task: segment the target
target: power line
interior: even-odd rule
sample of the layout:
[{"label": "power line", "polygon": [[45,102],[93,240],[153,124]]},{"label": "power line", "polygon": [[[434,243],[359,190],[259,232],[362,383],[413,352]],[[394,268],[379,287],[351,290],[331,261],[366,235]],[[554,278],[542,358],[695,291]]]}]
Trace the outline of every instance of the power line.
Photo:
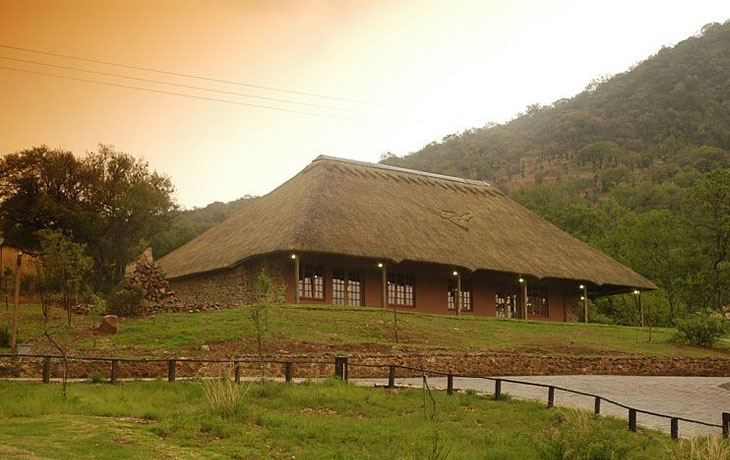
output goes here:
[{"label": "power line", "polygon": [[263,105],[229,100],[169,91],[159,90],[141,87],[81,78],[42,72],[3,66],[0,66],[1,69],[33,74],[102,85],[155,93],[170,95],[217,102],[280,111],[299,114],[317,116],[326,118],[357,122],[377,124],[387,124],[378,121],[366,120],[305,111],[301,110],[289,109]]},{"label": "power line", "polygon": [[118,63],[97,59],[88,58],[46,51],[35,50],[21,47],[0,44],[0,47],[4,48],[71,59],[138,70],[182,77],[236,85],[266,90],[282,92],[304,96],[316,97],[346,102],[376,106],[412,112],[417,112],[416,110],[403,108],[355,99],[325,95],[316,93],[292,90],[262,85],[247,83],[183,73],[168,71],[140,66]]},{"label": "power line", "polygon": [[358,110],[318,104],[290,100],[257,95],[216,89],[175,83],[158,80],[129,76],[111,73],[91,70],[70,66],[61,65],[4,56],[0,56],[0,59],[32,64],[81,72],[118,78],[129,79],[151,83],[219,93],[238,96],[289,104],[293,104],[329,110],[333,110],[365,115],[387,116],[417,122],[423,122],[426,120],[419,120],[409,119],[396,115],[383,114],[372,112],[365,112]]}]

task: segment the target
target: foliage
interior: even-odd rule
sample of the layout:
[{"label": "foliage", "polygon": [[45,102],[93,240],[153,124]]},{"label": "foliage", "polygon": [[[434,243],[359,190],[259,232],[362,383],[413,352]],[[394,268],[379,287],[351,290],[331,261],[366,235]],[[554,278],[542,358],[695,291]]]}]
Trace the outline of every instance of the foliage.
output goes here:
[{"label": "foliage", "polygon": [[103,375],[97,370],[93,370],[90,374],[89,378],[89,382],[93,384],[100,384],[105,383],[105,379]]},{"label": "foliage", "polygon": [[138,285],[134,285],[127,288],[121,288],[114,291],[106,298],[107,309],[107,313],[123,317],[135,317],[141,315],[141,305],[144,294],[143,288]]},{"label": "foliage", "polygon": [[67,311],[68,324],[71,324],[70,304],[72,295],[77,295],[81,288],[85,278],[88,274],[93,264],[93,260],[85,254],[85,245],[75,243],[61,231],[51,230],[39,230],[37,234],[40,244],[42,267],[40,271],[42,279],[42,289],[49,291],[60,291],[62,295],[63,306]]},{"label": "foliage", "polygon": [[168,178],[150,170],[148,164],[109,146],[100,145],[96,152],[88,152],[84,158],[76,158],[71,152],[42,146],[0,157],[0,230],[4,231],[8,244],[28,250],[37,251],[40,247],[39,230],[59,230],[73,237],[74,242],[86,245],[89,254],[93,259],[96,286],[109,286],[121,279],[125,265],[141,252],[146,239],[165,228],[176,205],[172,198],[173,186]]},{"label": "foliage", "polygon": [[[624,73],[592,82],[586,90],[570,99],[559,100],[548,106],[531,106],[526,113],[503,125],[491,125],[449,136],[404,157],[388,156],[382,160],[388,164],[488,181],[504,189],[520,203],[655,282],[661,289],[651,310],[661,324],[672,325],[672,319],[706,306],[718,310],[730,301],[730,136],[726,128],[730,123],[730,86],[724,76],[730,73],[730,22],[705,26],[702,33],[661,51]],[[597,301],[600,310],[620,324],[637,324],[636,316],[628,313],[631,299]]]},{"label": "foliage", "polygon": [[676,326],[683,340],[693,345],[709,347],[714,346],[719,339],[730,331],[730,322],[726,319],[718,315],[713,314],[707,310],[702,312],[695,312],[685,319],[679,319],[675,320]]},{"label": "foliage", "polygon": [[5,348],[9,348],[11,345],[11,337],[12,333],[11,328],[11,324],[7,322],[3,322],[0,326],[0,347]]},{"label": "foliage", "polygon": [[201,208],[195,208],[176,212],[167,227],[162,231],[150,237],[149,245],[153,248],[155,257],[159,258],[188,242],[200,234],[238,212],[255,200],[253,196],[247,195],[236,200],[227,203],[215,202]]}]

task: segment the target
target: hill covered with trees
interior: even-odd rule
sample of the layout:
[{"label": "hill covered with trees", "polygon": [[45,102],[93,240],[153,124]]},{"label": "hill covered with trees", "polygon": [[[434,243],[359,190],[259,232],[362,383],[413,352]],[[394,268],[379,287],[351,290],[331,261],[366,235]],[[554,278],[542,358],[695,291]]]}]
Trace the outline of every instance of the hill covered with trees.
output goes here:
[{"label": "hill covered with trees", "polygon": [[[719,309],[730,302],[730,121],[730,22],[706,25],[699,34],[661,51],[621,74],[592,81],[580,95],[545,106],[534,105],[508,123],[491,125],[448,136],[404,157],[385,156],[383,162],[387,164],[490,181],[529,208],[583,240],[595,246],[655,281],[663,289],[645,299],[659,322],[666,323],[683,312],[708,307]],[[634,300],[626,296],[597,302],[598,312],[617,322],[630,323],[637,321]]]}]

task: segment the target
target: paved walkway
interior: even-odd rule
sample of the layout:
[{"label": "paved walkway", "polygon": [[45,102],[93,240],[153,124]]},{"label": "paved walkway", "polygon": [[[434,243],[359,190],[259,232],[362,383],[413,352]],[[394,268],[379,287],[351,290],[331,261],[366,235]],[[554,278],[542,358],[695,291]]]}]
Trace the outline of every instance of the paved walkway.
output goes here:
[{"label": "paved walkway", "polygon": [[[720,384],[730,382],[730,377],[661,377],[580,375],[574,376],[503,377],[524,381],[548,384],[599,395],[635,408],[717,424],[721,424],[721,412],[730,412],[730,391],[720,388]],[[501,391],[519,399],[536,400],[543,403],[547,402],[547,388],[534,387],[503,382]],[[594,398],[556,391],[554,405],[593,410]],[[494,381],[468,378],[454,378],[454,388],[462,390],[471,389],[485,393],[494,393]],[[681,437],[715,433],[719,434],[721,429],[680,421],[679,430]],[[638,425],[669,431],[670,420],[643,414],[637,414]],[[601,413],[627,419],[627,411],[602,400]],[[396,379],[396,385],[421,387],[421,378]],[[432,388],[445,389],[446,378],[429,378],[429,384]],[[358,379],[355,383],[364,385],[387,384],[387,379]]]}]

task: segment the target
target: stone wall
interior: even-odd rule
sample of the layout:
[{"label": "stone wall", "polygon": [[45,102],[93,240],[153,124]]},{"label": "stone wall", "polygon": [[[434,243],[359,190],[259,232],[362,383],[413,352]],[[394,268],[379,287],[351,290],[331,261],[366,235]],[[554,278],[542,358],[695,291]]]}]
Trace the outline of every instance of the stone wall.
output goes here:
[{"label": "stone wall", "polygon": [[[388,368],[375,366],[399,365],[461,375],[498,376],[565,375],[623,375],[646,376],[699,376],[730,377],[730,359],[717,358],[607,357],[488,354],[475,353],[460,355],[411,355],[383,354],[353,355],[349,357],[349,376],[353,378],[366,377],[388,377]],[[330,355],[279,355],[264,358],[274,362],[265,364],[265,374],[269,377],[284,377],[284,362],[293,362],[293,377],[298,378],[331,377],[334,372],[334,357]],[[0,378],[15,378],[19,377],[41,379],[42,360],[31,358],[0,358]],[[167,378],[167,362],[132,362],[120,361],[118,378]],[[176,373],[179,378],[220,376],[225,373],[232,374],[232,363],[205,363],[180,361]],[[108,378],[110,371],[110,362],[71,361],[70,366],[71,378],[88,378],[94,371]],[[241,363],[241,376],[260,376],[260,368],[254,357],[242,357],[238,359],[254,361]],[[52,376],[56,378],[62,375],[61,361],[55,358],[52,363]],[[419,375],[413,371],[398,369],[396,374],[400,377]]]},{"label": "stone wall", "polygon": [[197,275],[182,279],[170,280],[170,285],[181,303],[187,306],[206,305],[234,306],[252,303],[255,299],[254,287],[260,273],[264,270],[267,276],[272,279],[277,289],[284,289],[286,281],[285,274],[285,261],[280,258],[268,257],[261,257],[241,264],[231,269],[223,270],[211,273]]}]

